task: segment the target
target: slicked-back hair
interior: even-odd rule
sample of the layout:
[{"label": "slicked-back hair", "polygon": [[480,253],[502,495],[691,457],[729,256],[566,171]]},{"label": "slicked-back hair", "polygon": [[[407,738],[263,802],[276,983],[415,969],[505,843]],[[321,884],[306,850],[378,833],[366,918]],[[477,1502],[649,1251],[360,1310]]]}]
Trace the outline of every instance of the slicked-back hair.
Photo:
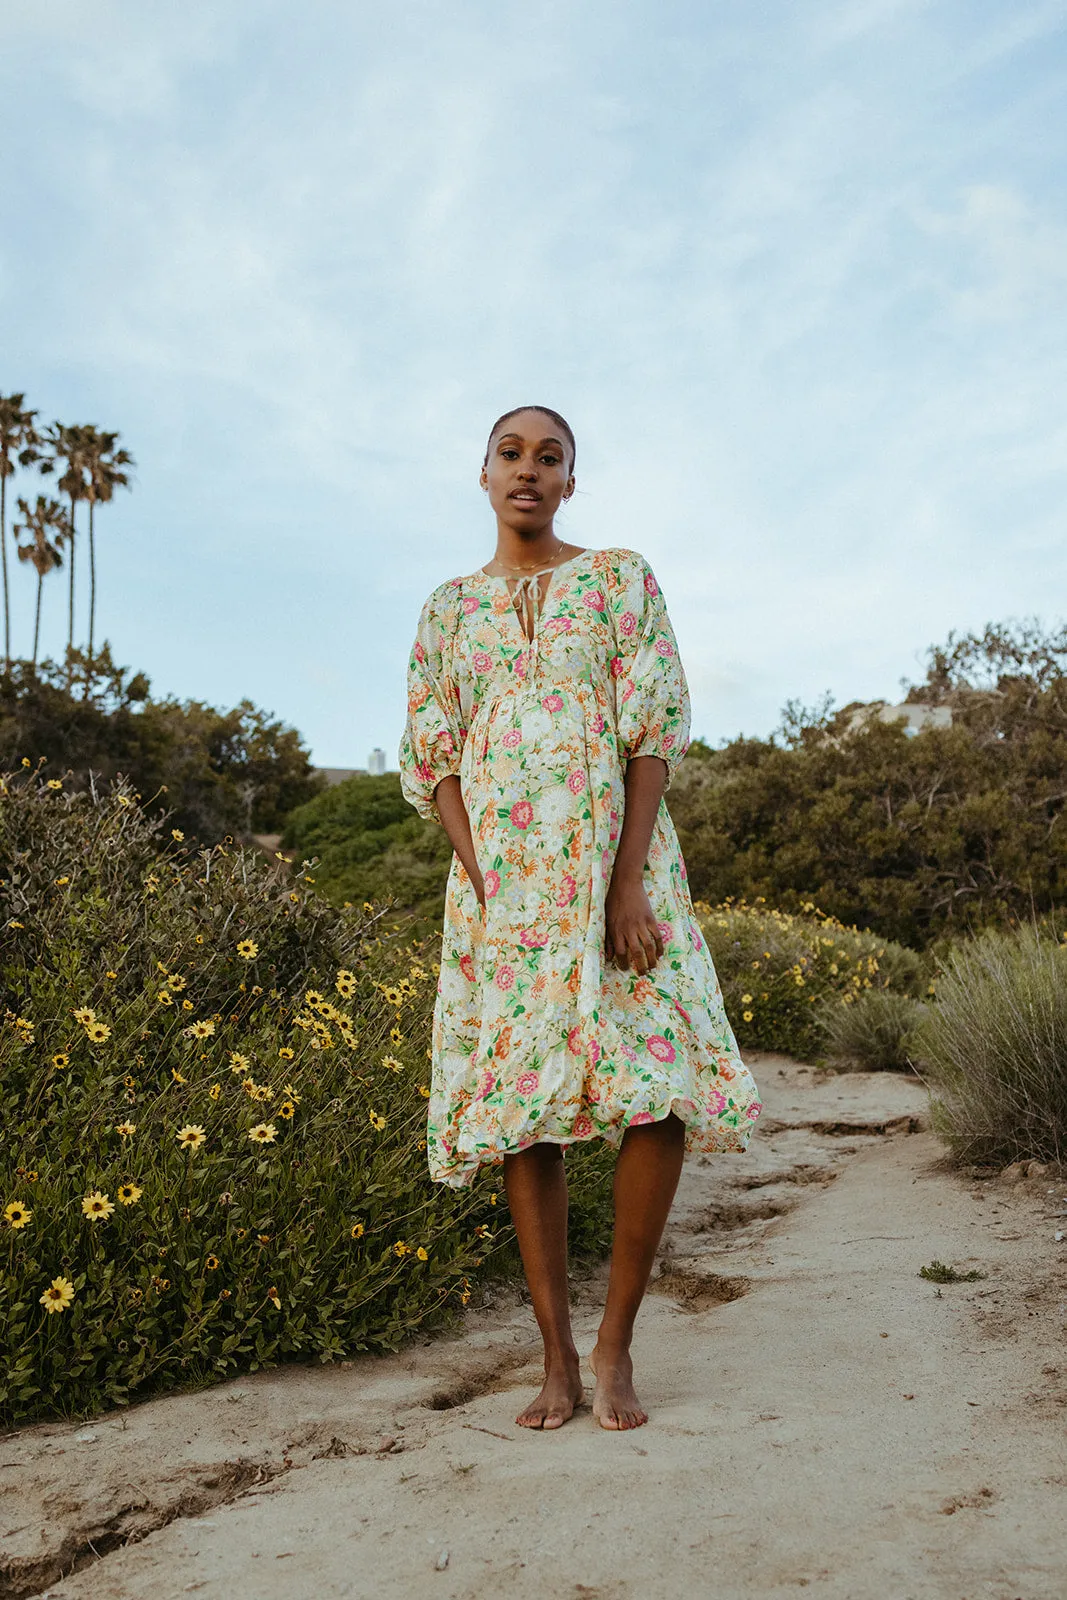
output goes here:
[{"label": "slicked-back hair", "polygon": [[541,405],[523,405],[510,410],[497,419],[490,431],[483,466],[487,465],[490,445],[494,436],[505,422],[525,411],[532,411],[547,416],[560,428],[570,447],[571,455],[570,474],[574,472],[576,453],[576,444],[573,431],[564,417],[551,408]]}]

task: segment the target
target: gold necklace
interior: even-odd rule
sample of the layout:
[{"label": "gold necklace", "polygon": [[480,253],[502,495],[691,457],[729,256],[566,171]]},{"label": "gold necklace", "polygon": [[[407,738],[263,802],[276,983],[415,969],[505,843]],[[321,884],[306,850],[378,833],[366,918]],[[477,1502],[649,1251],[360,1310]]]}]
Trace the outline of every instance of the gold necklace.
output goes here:
[{"label": "gold necklace", "polygon": [[[509,576],[546,570],[544,566],[538,567],[528,565],[524,567],[506,569],[501,575]],[[558,549],[554,556],[554,560],[558,558],[565,546],[561,543]],[[500,558],[494,557],[494,561]]]}]

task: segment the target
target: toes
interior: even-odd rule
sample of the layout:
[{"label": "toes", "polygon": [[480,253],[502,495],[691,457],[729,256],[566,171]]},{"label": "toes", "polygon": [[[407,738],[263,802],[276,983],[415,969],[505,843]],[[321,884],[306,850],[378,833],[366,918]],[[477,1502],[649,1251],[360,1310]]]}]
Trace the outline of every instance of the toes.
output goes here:
[{"label": "toes", "polygon": [[562,1414],[556,1413],[551,1413],[543,1419],[542,1427],[547,1430],[561,1427],[564,1423],[566,1419]]}]

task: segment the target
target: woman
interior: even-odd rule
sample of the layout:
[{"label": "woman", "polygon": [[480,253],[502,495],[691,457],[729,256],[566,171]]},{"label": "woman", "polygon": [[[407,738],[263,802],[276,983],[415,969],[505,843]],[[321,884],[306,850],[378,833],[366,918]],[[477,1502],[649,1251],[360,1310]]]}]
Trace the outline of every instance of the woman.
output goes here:
[{"label": "woman", "polygon": [[575,441],[567,422],[548,408],[527,407],[505,414],[492,429],[480,479],[498,522],[496,554],[484,567],[437,587],[422,609],[408,671],[409,715],[399,750],[403,792],[422,816],[442,822],[453,845],[433,1032],[428,1154],[432,1178],[456,1186],[468,1184],[483,1164],[503,1162],[506,1191],[545,1352],[545,1386],[516,1422],[527,1427],[558,1428],[583,1398],[569,1312],[563,1146],[601,1136],[616,1146],[615,1233],[606,1305],[591,1363],[596,1378],[593,1411],[603,1428],[628,1429],[648,1421],[634,1388],[629,1344],[687,1149],[744,1152],[761,1105],[723,1009],[715,968],[695,918],[675,830],[662,796],[689,744],[689,692],[661,591],[645,559],[629,548],[582,549],[555,536],[554,514],[574,494]]}]

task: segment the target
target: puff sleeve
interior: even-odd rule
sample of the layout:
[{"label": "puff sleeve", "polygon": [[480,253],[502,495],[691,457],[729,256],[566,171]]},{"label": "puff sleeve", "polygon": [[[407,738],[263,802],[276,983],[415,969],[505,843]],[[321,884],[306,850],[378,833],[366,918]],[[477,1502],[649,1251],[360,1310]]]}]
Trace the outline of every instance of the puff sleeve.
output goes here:
[{"label": "puff sleeve", "polygon": [[611,605],[617,651],[611,667],[615,688],[616,718],[620,756],[626,760],[638,756],[658,756],[667,763],[667,788],[690,743],[690,699],[687,681],[662,591],[647,561],[635,551],[621,551],[613,573]]},{"label": "puff sleeve", "polygon": [[454,605],[449,604],[449,585],[433,592],[422,608],[407,668],[407,720],[398,751],[402,793],[422,818],[442,822],[434,797],[435,786],[445,777],[459,774],[466,729],[463,725],[459,689],[453,673]]}]

